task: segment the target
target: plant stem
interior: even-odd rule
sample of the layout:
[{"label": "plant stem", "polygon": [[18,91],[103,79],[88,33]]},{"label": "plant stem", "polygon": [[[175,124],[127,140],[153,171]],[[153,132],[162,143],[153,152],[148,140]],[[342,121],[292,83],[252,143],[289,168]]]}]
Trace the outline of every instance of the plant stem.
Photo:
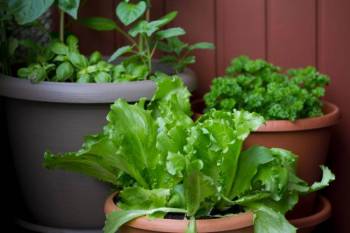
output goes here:
[{"label": "plant stem", "polygon": [[59,9],[60,15],[59,31],[59,38],[61,42],[64,42],[64,25],[65,27],[64,22],[65,21],[64,18],[65,15],[64,11],[60,10]]},{"label": "plant stem", "polygon": [[146,50],[147,58],[147,62],[146,66],[147,65],[150,72],[151,72],[152,68],[152,57],[150,47],[149,42],[146,36],[145,35],[144,39]]},{"label": "plant stem", "polygon": [[117,31],[123,35],[124,37],[128,39],[131,44],[132,42],[132,45],[137,45],[137,42],[123,30],[118,26],[116,27],[116,31]]},{"label": "plant stem", "polygon": [[146,19],[146,21],[150,21],[150,14],[151,4],[150,0],[148,0],[147,3]]},{"label": "plant stem", "polygon": [[146,21],[150,21],[150,10],[148,7],[148,10],[146,12]]}]

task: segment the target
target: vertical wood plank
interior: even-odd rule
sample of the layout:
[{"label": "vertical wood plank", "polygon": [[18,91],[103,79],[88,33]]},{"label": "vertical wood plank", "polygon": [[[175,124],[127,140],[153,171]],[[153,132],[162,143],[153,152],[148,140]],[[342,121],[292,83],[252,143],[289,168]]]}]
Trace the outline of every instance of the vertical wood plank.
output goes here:
[{"label": "vertical wood plank", "polygon": [[[188,32],[183,38],[186,42],[191,43],[205,41],[215,43],[215,0],[201,0],[199,5],[198,0],[166,0],[166,8],[167,12],[174,10],[179,12],[178,16],[174,23],[174,25],[182,27]],[[196,51],[195,54],[197,58],[197,63],[191,67],[195,70],[199,80],[198,87],[198,94],[203,94],[208,88],[212,78],[216,76],[215,57],[215,51],[209,50],[203,51]]]},{"label": "vertical wood plank", "polygon": [[[67,29],[72,32],[78,36],[80,40],[80,49],[83,53],[88,54],[95,50],[99,50],[103,54],[110,54],[114,47],[115,39],[115,32],[100,32],[93,30],[87,28],[74,20],[69,20],[70,27]],[[114,18],[115,0],[104,0],[102,4],[95,1],[85,1],[85,4],[80,7],[79,12],[79,18],[90,17],[101,17]]]},{"label": "vertical wood plank", "polygon": [[157,19],[165,14],[166,6],[165,0],[152,0],[151,13],[151,19],[155,20],[156,19]]},{"label": "vertical wood plank", "polygon": [[348,233],[350,228],[350,214],[348,210],[350,209],[350,201],[349,197],[350,187],[350,172],[349,168],[350,160],[350,147],[349,143],[350,133],[350,110],[349,105],[350,93],[349,89],[350,83],[350,61],[349,57],[350,51],[350,1],[346,0],[320,0],[318,6],[319,23],[318,28],[318,57],[319,67],[321,71],[330,75],[332,82],[328,89],[327,98],[338,105],[342,114],[342,118],[335,130],[335,135],[333,133],[331,151],[329,158],[330,164],[336,175],[336,180],[327,191],[328,195],[330,196],[333,207],[333,216],[331,219],[331,228],[326,232]]},{"label": "vertical wood plank", "polygon": [[217,58],[218,64],[218,72],[220,75],[224,73],[226,67],[234,57],[242,55],[247,55],[253,58],[265,58],[266,28],[265,22],[266,18],[265,11],[265,0],[217,0],[217,40],[218,54]]},{"label": "vertical wood plank", "polygon": [[267,54],[268,60],[281,66],[288,67],[299,67],[309,65],[316,65],[316,0],[267,0],[267,14],[268,12],[267,23],[268,32],[267,39],[268,42],[267,47],[268,49]]}]

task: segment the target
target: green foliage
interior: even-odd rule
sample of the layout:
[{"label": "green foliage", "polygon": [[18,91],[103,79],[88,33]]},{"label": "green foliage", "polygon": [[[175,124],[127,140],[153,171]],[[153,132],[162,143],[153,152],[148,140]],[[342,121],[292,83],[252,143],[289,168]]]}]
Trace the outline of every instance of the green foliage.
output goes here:
[{"label": "green foliage", "polygon": [[[161,50],[164,54],[159,61],[170,64],[177,73],[181,72],[189,65],[195,63],[195,58],[191,53],[197,49],[214,49],[214,45],[210,43],[201,43],[189,45],[182,42],[179,37],[187,33],[180,27],[168,28],[164,28],[176,18],[178,12],[171,12],[167,14],[159,19],[155,20],[150,20],[150,12],[151,6],[150,1],[146,1],[140,0],[131,2],[127,0],[123,0],[116,6],[116,15],[118,19],[123,25],[128,27],[128,31],[124,31],[120,26],[111,19],[103,18],[88,18],[80,20],[84,25],[96,30],[115,30],[122,34],[130,43],[130,44],[116,50],[109,59],[111,63],[121,56],[126,57],[130,60],[129,65],[137,66],[139,70],[142,69],[142,77],[132,77],[124,74],[120,81],[124,81],[148,79],[152,76],[152,59],[157,50]],[[118,73],[122,70],[120,66]]]},{"label": "green foliage", "polygon": [[113,104],[107,118],[108,122],[100,134],[87,137],[81,151],[57,155],[46,152],[44,165],[49,169],[58,168],[83,173],[110,183],[120,190],[118,206],[122,209],[108,214],[104,231],[106,233],[114,233],[124,224],[140,216],[164,217],[166,213],[183,213],[191,219],[186,232],[196,233],[196,219],[204,217],[212,217],[213,212],[220,213],[234,207],[254,212],[255,233],[276,232],[293,233],[297,230],[284,217],[285,213],[293,208],[298,201],[299,196],[326,187],[335,177],[328,168],[322,167],[323,177],[321,181],[311,186],[296,176],[296,168],[297,156],[290,152],[282,149],[256,146],[242,152],[242,146],[246,137],[263,123],[263,118],[256,114],[238,110],[231,112],[211,110],[194,122],[191,117],[189,98],[190,94],[179,78],[171,77],[158,72],[153,78],[157,84],[157,89],[150,103],[143,99],[132,105],[120,99]]},{"label": "green foliage", "polygon": [[[42,81],[68,82],[89,83],[118,83],[122,82],[147,79],[149,72],[147,67],[136,57],[123,60],[120,64],[115,65],[103,60],[100,52],[96,51],[91,54],[89,58],[79,53],[78,38],[70,34],[66,39],[65,43],[58,41],[54,41],[47,47],[43,48],[29,41],[26,42],[27,46],[33,46],[33,48],[41,49],[41,55],[34,58],[33,63],[26,67],[20,68],[17,73],[18,77],[28,79],[36,83]],[[126,52],[131,48],[123,47],[119,51],[118,49],[116,56]]]},{"label": "green foliage", "polygon": [[[27,39],[19,40],[13,37],[12,29],[18,27],[18,24],[23,27],[32,27],[42,31],[46,31],[45,27],[39,22],[38,18],[42,16],[55,2],[60,10],[70,15],[76,19],[78,10],[80,4],[80,0],[11,0],[0,0],[0,49],[1,53],[0,60],[0,72],[10,75],[12,75],[12,71],[11,66],[16,63],[23,65],[23,63],[30,64],[29,67],[30,71],[19,71],[22,75],[26,73],[30,74],[31,80],[35,82],[38,82],[46,79],[51,68],[51,64],[46,64],[51,55],[50,50],[43,45]],[[15,50],[20,47],[25,49],[26,58],[19,60],[15,55]],[[48,65],[50,69],[45,68]]]},{"label": "green foliage", "polygon": [[213,108],[228,111],[232,111],[232,109],[240,109],[258,113],[268,120],[283,120],[281,119],[293,120],[310,117],[314,117],[322,115],[322,102],[320,98],[325,95],[325,87],[330,81],[328,77],[320,73],[313,67],[308,67],[300,69],[290,69],[285,72],[281,72],[281,68],[273,65],[263,60],[252,60],[245,56],[241,56],[233,60],[227,69],[225,77],[220,77],[213,80],[210,91],[204,97],[207,109]]}]

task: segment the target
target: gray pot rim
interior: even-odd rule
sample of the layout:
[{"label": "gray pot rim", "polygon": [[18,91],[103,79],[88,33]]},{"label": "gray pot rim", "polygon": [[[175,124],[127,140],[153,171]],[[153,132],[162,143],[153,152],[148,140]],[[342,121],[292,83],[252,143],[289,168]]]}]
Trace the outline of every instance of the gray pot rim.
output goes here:
[{"label": "gray pot rim", "polygon": [[[52,82],[46,81],[34,84],[27,80],[0,74],[0,96],[17,99],[43,102],[66,103],[89,104],[94,104],[113,103],[117,98],[122,98],[130,102],[134,102],[143,97],[149,99],[152,97],[155,90],[155,83],[151,80],[134,81],[123,83],[106,83],[102,84],[92,83],[84,84],[76,83]],[[191,91],[195,90],[197,85],[195,73],[190,69],[186,68],[182,73],[177,74],[184,82],[189,89]]]}]

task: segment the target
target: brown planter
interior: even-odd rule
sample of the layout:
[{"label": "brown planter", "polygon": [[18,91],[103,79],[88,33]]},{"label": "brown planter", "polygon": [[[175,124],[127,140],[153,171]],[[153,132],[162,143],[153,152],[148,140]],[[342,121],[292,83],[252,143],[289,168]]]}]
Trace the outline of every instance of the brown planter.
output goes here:
[{"label": "brown planter", "polygon": [[[253,233],[253,214],[249,212],[216,219],[209,219],[197,220],[197,229],[198,233]],[[128,223],[122,227],[121,232],[126,233],[184,233],[186,229],[188,222],[187,220],[157,219],[149,219],[146,217],[140,217]],[[331,213],[331,204],[325,197],[320,196],[317,207],[313,213],[309,216],[291,220],[289,221],[298,228],[298,233],[310,233],[318,225],[330,217]],[[113,211],[117,211],[118,209],[114,202],[115,193],[108,197],[105,203],[105,213],[108,214]]]}]

